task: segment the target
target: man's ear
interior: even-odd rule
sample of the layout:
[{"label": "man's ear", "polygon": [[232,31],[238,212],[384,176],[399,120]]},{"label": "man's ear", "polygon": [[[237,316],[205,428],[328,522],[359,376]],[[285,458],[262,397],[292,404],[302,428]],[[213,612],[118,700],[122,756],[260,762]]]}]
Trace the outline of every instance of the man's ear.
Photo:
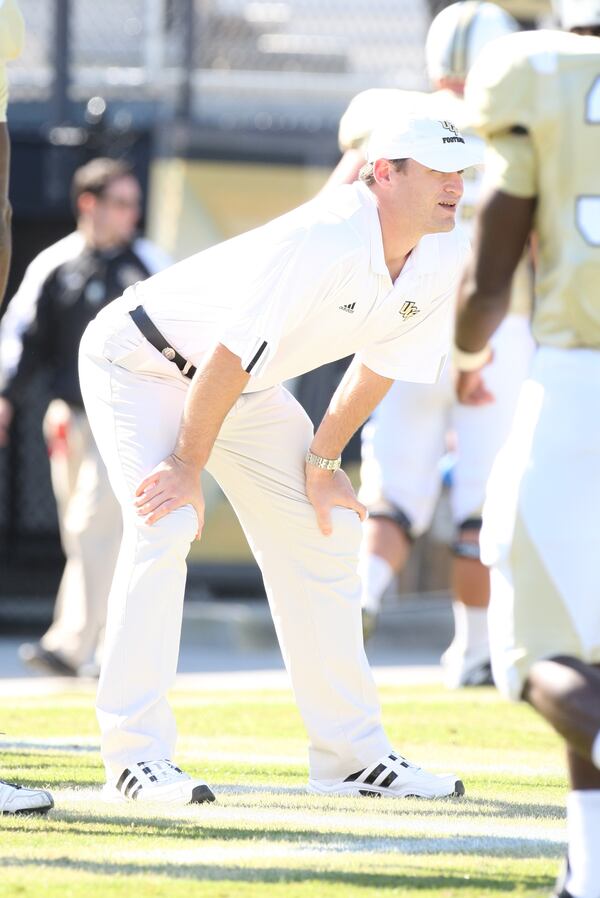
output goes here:
[{"label": "man's ear", "polygon": [[84,191],[77,199],[77,214],[79,215],[91,213],[95,207],[97,200],[97,196],[88,191]]},{"label": "man's ear", "polygon": [[392,168],[393,168],[389,160],[385,159],[377,159],[373,166],[373,174],[377,183],[385,183],[390,181]]}]

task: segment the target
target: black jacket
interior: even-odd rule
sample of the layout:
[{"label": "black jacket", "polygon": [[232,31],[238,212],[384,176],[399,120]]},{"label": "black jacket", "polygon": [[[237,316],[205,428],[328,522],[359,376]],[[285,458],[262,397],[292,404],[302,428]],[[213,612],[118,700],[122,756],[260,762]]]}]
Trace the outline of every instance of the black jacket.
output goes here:
[{"label": "black jacket", "polygon": [[86,247],[75,257],[55,268],[43,283],[37,304],[35,317],[23,335],[22,353],[18,365],[4,386],[1,394],[15,404],[21,400],[28,383],[33,374],[43,367],[49,372],[52,397],[62,399],[72,406],[83,407],[78,375],[78,352],[80,340],[87,325],[105,305],[122,294],[127,287],[150,276],[149,270],[130,245],[113,251],[98,251]]}]

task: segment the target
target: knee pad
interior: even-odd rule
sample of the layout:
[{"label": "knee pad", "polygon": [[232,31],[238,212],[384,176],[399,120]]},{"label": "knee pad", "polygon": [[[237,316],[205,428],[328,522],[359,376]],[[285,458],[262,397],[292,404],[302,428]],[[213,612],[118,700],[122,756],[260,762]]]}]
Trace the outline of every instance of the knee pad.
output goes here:
[{"label": "knee pad", "polygon": [[412,530],[412,523],[409,517],[404,511],[387,500],[383,499],[368,506],[369,517],[374,519],[381,518],[387,519],[395,523],[403,532],[409,542],[413,543],[415,539]]},{"label": "knee pad", "polygon": [[480,561],[480,550],[479,539],[475,542],[465,537],[465,532],[475,530],[480,531],[482,526],[482,521],[481,517],[473,517],[465,520],[458,525],[456,537],[451,546],[452,554],[456,557]]}]

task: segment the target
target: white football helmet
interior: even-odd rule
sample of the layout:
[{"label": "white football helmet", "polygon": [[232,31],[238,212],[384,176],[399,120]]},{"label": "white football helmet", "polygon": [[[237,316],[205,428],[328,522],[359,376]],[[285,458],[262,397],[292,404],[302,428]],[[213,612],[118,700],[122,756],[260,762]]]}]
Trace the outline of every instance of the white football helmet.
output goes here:
[{"label": "white football helmet", "polygon": [[425,50],[428,74],[432,83],[443,77],[464,79],[479,53],[486,44],[496,38],[519,30],[519,24],[511,15],[493,2],[479,2],[479,0],[462,0],[443,9],[432,21],[427,37]]},{"label": "white football helmet", "polygon": [[562,28],[566,30],[579,27],[583,28],[600,25],[600,0],[554,0],[554,5],[558,15]]}]

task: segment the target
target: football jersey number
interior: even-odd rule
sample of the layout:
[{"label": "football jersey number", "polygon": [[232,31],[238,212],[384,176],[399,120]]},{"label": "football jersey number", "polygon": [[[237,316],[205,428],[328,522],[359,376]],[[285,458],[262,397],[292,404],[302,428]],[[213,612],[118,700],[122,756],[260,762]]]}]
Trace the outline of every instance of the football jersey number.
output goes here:
[{"label": "football jersey number", "polygon": [[[579,231],[588,244],[595,246],[600,246],[600,196],[583,195],[576,198],[576,223]],[[593,126],[600,126],[600,77],[597,77],[586,97],[586,123]]]}]

